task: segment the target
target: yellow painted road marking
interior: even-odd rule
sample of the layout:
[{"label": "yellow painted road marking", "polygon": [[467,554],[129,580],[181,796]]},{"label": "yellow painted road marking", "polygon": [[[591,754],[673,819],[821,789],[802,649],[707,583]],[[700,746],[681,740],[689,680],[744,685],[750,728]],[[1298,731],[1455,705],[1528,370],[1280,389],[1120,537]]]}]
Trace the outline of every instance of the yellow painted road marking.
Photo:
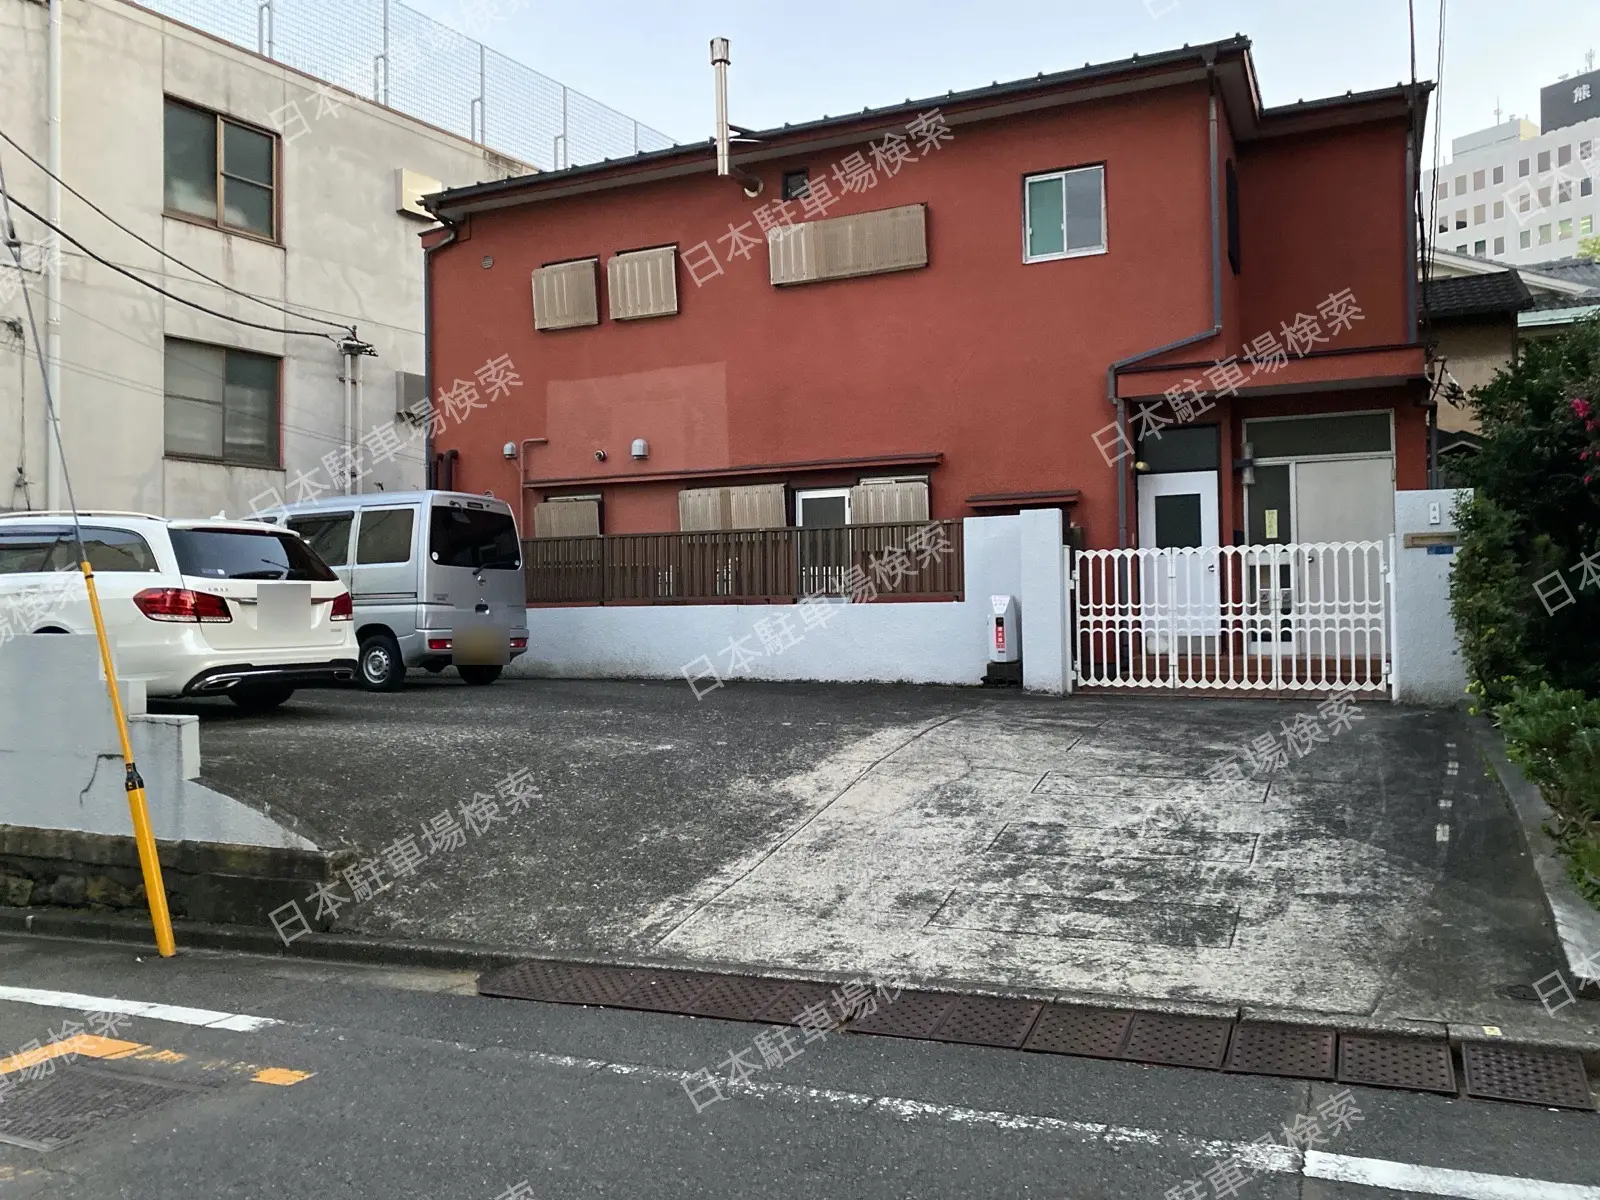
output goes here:
[{"label": "yellow painted road marking", "polygon": [[311,1076],[315,1073],[281,1068],[264,1068],[251,1076],[254,1082],[279,1086],[291,1086]]},{"label": "yellow painted road marking", "polygon": [[105,1059],[118,1059],[149,1049],[148,1045],[85,1034],[81,1034],[0,1060],[0,1075],[20,1071],[52,1058],[81,1056]]}]

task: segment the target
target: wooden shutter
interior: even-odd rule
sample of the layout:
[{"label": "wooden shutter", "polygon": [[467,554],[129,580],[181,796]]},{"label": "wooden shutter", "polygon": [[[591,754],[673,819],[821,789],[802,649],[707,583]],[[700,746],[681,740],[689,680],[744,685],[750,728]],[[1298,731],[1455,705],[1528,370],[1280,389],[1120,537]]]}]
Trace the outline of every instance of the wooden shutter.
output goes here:
[{"label": "wooden shutter", "polygon": [[919,204],[790,225],[778,224],[767,231],[771,284],[782,286],[927,267],[926,206]]},{"label": "wooden shutter", "polygon": [[893,482],[866,482],[851,489],[851,519],[853,524],[902,523],[925,522],[929,519],[928,485],[925,481],[897,481]]},{"label": "wooden shutter", "polygon": [[785,500],[786,492],[784,483],[768,483],[729,488],[731,508],[731,528],[742,529],[783,528],[786,524]]},{"label": "wooden shutter", "polygon": [[599,502],[592,499],[580,500],[553,500],[536,505],[534,511],[534,537],[598,536],[600,532],[599,521]]},{"label": "wooden shutter", "polygon": [[536,330],[557,330],[598,324],[597,283],[597,259],[587,259],[538,268],[532,272],[532,290]]},{"label": "wooden shutter", "polygon": [[678,298],[676,286],[676,247],[668,247],[616,254],[608,262],[608,295],[610,316],[614,320],[629,320],[677,314]]},{"label": "wooden shutter", "polygon": [[687,489],[679,491],[679,508],[680,530],[685,531],[712,531],[732,528],[729,489],[725,487]]}]

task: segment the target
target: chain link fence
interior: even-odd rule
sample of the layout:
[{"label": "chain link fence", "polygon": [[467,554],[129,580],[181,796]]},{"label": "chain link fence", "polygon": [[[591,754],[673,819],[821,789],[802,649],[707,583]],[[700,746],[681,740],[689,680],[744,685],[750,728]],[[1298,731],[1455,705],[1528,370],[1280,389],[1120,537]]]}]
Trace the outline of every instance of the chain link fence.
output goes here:
[{"label": "chain link fence", "polygon": [[[669,147],[675,143],[664,134],[487,47],[481,43],[395,0],[337,0],[334,5],[308,0],[140,0],[155,11],[544,170],[555,169]],[[493,20],[494,5],[478,3],[478,16]]]}]

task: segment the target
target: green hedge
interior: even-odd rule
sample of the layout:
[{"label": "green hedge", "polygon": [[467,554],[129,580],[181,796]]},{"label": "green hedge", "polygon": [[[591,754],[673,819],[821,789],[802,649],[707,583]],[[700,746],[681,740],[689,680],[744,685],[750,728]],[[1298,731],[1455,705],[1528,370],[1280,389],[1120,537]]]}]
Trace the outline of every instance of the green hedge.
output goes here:
[{"label": "green hedge", "polygon": [[1514,686],[1512,699],[1495,710],[1510,757],[1521,766],[1530,780],[1537,784],[1557,816],[1550,831],[1567,858],[1569,875],[1590,900],[1600,906],[1600,701],[1576,690],[1557,690],[1544,683],[1535,689]]}]

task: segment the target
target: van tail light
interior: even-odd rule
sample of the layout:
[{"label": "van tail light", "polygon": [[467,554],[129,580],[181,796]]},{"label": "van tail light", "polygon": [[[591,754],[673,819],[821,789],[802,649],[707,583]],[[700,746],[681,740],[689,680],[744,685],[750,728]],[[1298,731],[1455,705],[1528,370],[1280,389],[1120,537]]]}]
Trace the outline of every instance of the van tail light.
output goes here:
[{"label": "van tail light", "polygon": [[452,642],[451,638],[436,637],[427,639],[427,647],[429,651],[447,651],[452,649]]},{"label": "van tail light", "polygon": [[331,621],[353,620],[353,601],[350,593],[346,591],[332,598],[332,604],[330,614]]},{"label": "van tail light", "polygon": [[208,593],[176,588],[149,588],[134,594],[133,601],[142,614],[153,620],[171,622],[226,623],[232,620],[227,602],[223,597]]},{"label": "van tail light", "polygon": [[523,636],[513,636],[510,640],[510,645],[512,649],[526,649],[528,638]]}]

